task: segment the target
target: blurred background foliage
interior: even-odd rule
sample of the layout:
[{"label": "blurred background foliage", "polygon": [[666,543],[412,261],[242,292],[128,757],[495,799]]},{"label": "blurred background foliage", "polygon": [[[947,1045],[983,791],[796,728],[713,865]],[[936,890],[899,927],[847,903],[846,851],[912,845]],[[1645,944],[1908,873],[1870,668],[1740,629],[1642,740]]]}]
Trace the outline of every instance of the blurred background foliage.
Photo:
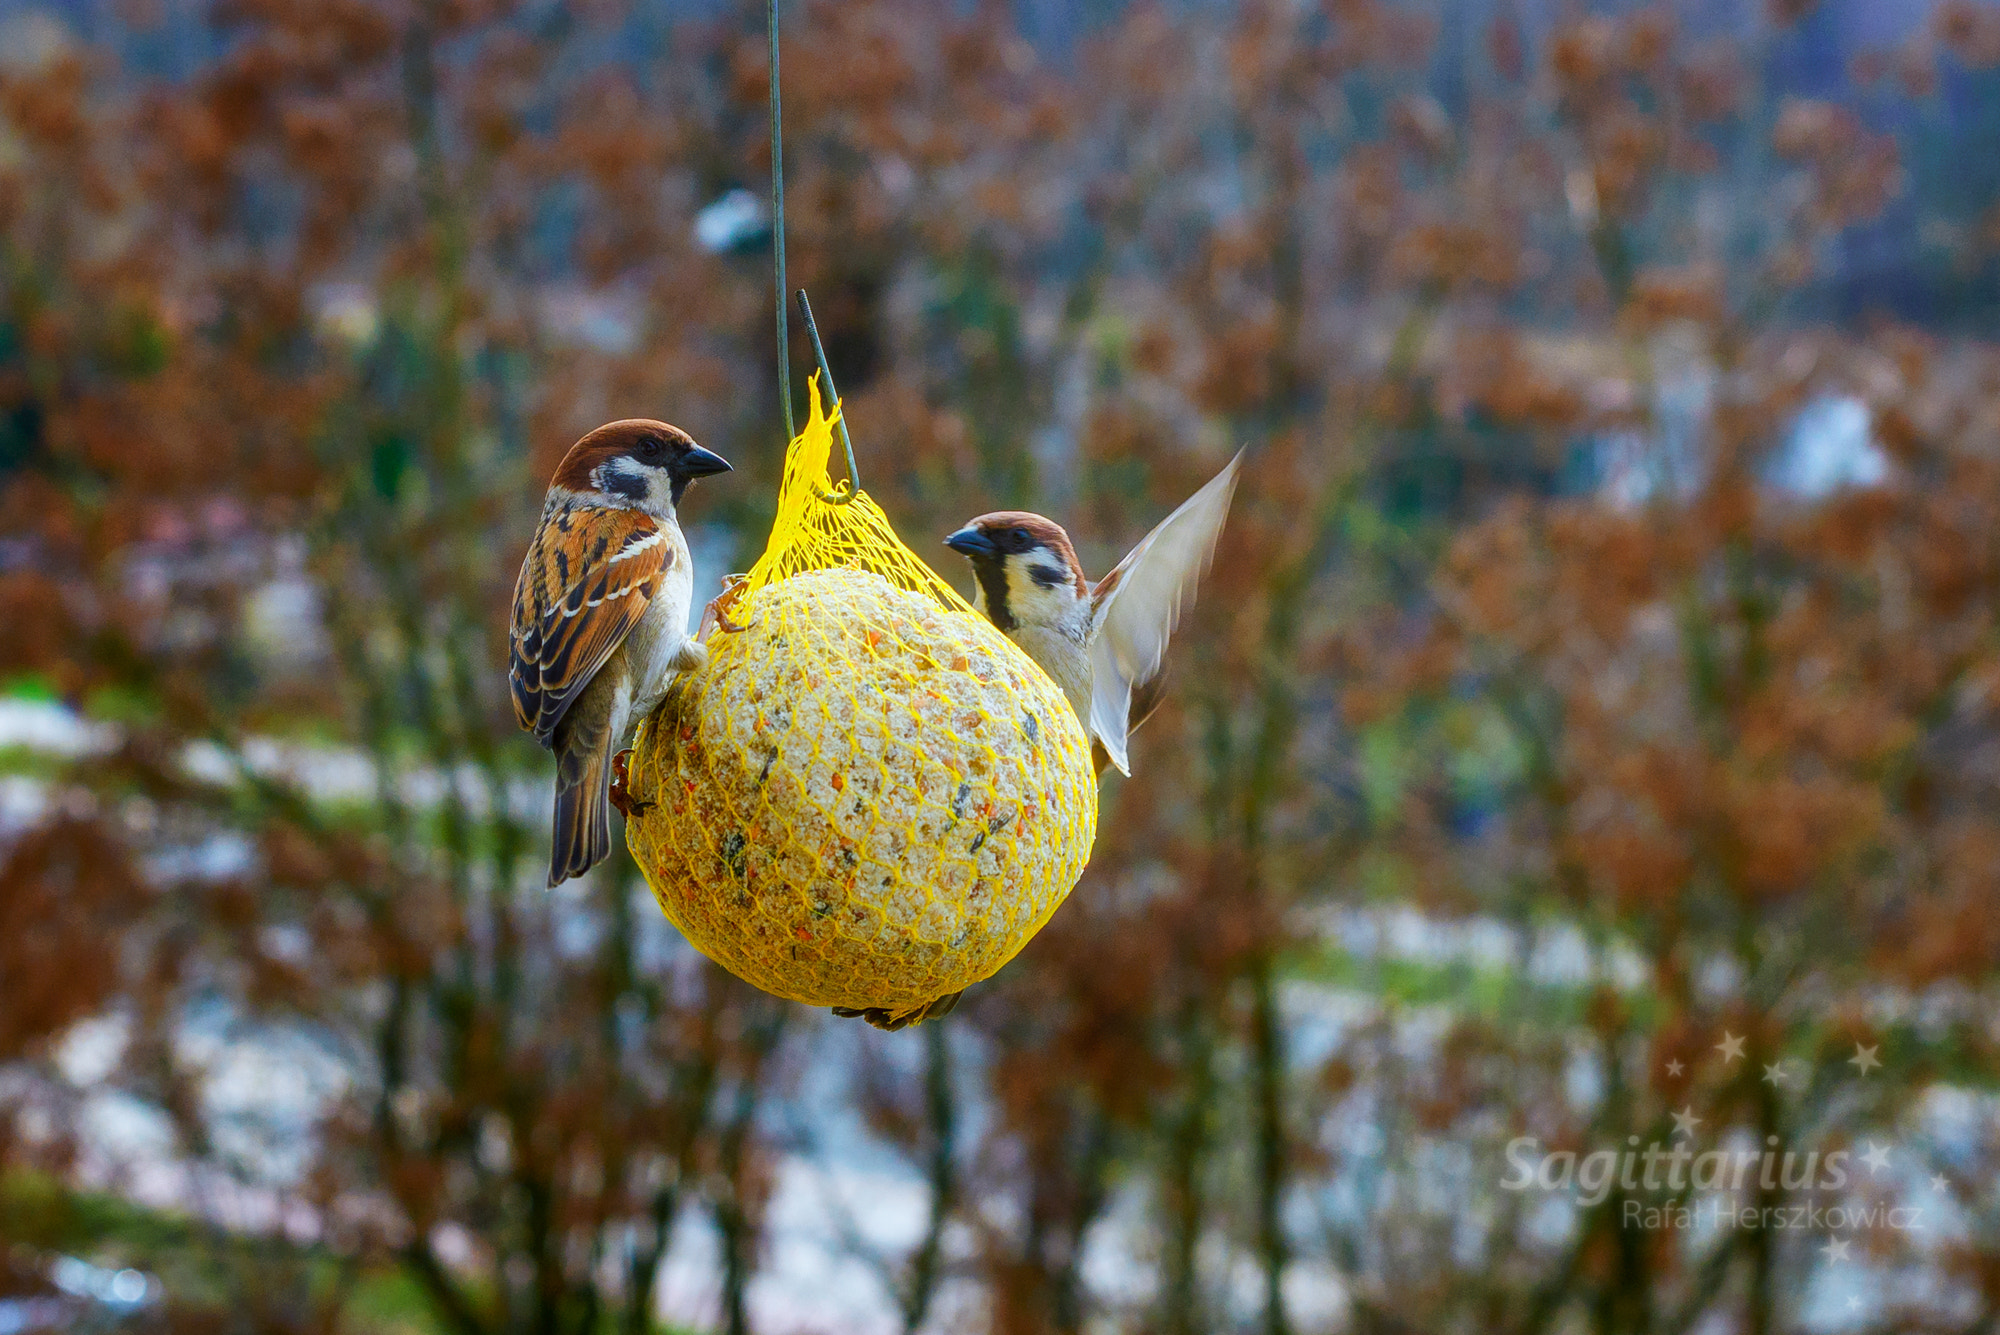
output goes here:
[{"label": "blurred background foliage", "polygon": [[[736,462],[685,516],[707,589],[759,549],[782,453],[770,315],[763,11],[716,0],[9,0],[0,7],[0,1312],[6,1328],[260,1332],[967,1331],[1988,1331],[2000,1322],[1996,972],[2000,951],[2000,9],[1970,0],[1238,0],[1188,4],[811,0],[784,6],[790,268],[813,295],[871,488],[917,549],[980,510],[1028,505],[1060,519],[1098,573],[1241,445],[1250,452],[1236,511],[1128,780],[1109,782],[1093,866],[1051,926],[945,1024],[884,1036],[760,996],[701,961],[664,924],[627,860],[548,894],[539,887],[550,765],[513,723],[502,679],[507,598],[553,462],[601,420],[663,415]],[[1894,1148],[1832,1200],[1920,1208],[1922,1227],[1635,1228],[1626,1202],[1501,1188],[1509,1140],[1577,1151],[1664,1140],[1680,1112],[1702,1147]],[[1783,1206],[1813,1193],[1751,1182],[1744,1203]]]}]

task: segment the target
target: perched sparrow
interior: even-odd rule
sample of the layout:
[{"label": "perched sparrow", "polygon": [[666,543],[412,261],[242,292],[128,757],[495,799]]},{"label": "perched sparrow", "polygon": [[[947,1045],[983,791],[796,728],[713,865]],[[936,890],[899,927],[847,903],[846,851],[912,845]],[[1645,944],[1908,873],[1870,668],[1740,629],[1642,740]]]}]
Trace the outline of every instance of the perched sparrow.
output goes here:
[{"label": "perched sparrow", "polygon": [[1183,608],[1209,563],[1235,488],[1241,456],[1240,452],[1222,471],[1158,525],[1109,574],[1092,585],[1084,575],[1066,531],[1047,517],[1007,510],[982,516],[945,538],[946,544],[970,559],[976,578],[974,604],[1062,688],[1093,741],[1093,756],[1100,774],[1108,762],[1129,775],[1127,739],[1159,703],[1165,649]]},{"label": "perched sparrow", "polygon": [[513,606],[510,681],[518,720],[558,757],[550,887],[586,871],[609,853],[608,785],[612,758],[634,723],[651,712],[677,672],[693,669],[706,659],[703,646],[686,635],[692,592],[691,560],[675,511],[692,480],[731,469],[729,464],[671,425],[637,419],[614,422],[590,432],[572,447],[552,478],[536,534],[522,565]]}]

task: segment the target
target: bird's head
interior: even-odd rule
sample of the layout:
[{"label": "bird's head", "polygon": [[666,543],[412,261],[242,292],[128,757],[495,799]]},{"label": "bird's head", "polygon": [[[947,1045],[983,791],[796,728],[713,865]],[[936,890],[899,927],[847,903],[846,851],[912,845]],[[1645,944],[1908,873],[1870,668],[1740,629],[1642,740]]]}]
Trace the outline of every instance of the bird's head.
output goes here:
[{"label": "bird's head", "polygon": [[696,444],[683,430],[663,422],[630,418],[602,426],[582,437],[570,450],[555,474],[554,483],[606,506],[639,510],[670,519],[690,483],[699,477],[732,470],[722,457]]},{"label": "bird's head", "polygon": [[1065,626],[1089,599],[1089,588],[1068,535],[1060,526],[1043,516],[1021,511],[1000,511],[980,516],[945,538],[945,544],[968,558],[976,576],[975,604],[1003,632],[1020,626]]}]

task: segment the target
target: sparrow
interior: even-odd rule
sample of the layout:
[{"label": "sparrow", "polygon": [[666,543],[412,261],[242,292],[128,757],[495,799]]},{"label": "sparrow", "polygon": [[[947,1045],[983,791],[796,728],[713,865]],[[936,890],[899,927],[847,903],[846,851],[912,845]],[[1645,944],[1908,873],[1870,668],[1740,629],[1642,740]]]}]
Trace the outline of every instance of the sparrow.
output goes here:
[{"label": "sparrow", "polygon": [[1211,559],[1235,489],[1242,455],[1238,453],[1223,470],[1153,529],[1111,572],[1094,584],[1087,580],[1065,529],[1045,517],[1024,511],[1001,511],[980,516],[945,538],[945,544],[969,558],[975,577],[974,606],[1059,684],[1093,742],[1093,758],[1100,776],[1108,763],[1129,776],[1128,737],[1160,703],[1166,645]]},{"label": "sparrow", "polygon": [[549,887],[586,871],[610,852],[609,788],[612,760],[634,726],[660,701],[677,673],[696,669],[707,659],[705,647],[686,633],[693,588],[691,557],[677,520],[677,508],[694,479],[731,470],[730,464],[666,422],[630,418],[599,427],[573,444],[550,481],[537,531],[520,569],[512,612],[510,682],[517,718],[557,759]]},{"label": "sparrow", "polygon": [[[1160,703],[1165,646],[1209,563],[1232,497],[1242,456],[1240,452],[1220,473],[1160,523],[1102,581],[1088,582],[1065,529],[1045,517],[1022,511],[999,511],[980,516],[945,538],[945,544],[969,558],[975,577],[973,605],[1058,683],[1091,738],[1098,775],[1111,763],[1129,776],[1128,737]],[[906,1013],[880,1008],[832,1008],[838,1018],[861,1018],[876,1028],[892,1031],[950,1014],[963,994],[956,991]]]}]

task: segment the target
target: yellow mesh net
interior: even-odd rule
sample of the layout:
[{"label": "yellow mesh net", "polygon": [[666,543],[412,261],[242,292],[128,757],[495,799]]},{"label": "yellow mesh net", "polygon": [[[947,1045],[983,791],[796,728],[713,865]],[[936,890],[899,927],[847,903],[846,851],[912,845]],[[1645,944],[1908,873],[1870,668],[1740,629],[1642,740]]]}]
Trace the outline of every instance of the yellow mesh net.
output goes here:
[{"label": "yellow mesh net", "polygon": [[835,427],[842,411],[836,402],[832,416],[826,415],[813,377],[809,420],[788,450],[777,512],[765,551],[749,573],[748,590],[755,591],[799,573],[817,570],[850,570],[874,573],[899,588],[933,597],[946,609],[979,619],[975,610],[896,536],[885,514],[864,491],[844,505],[820,499],[832,492],[828,473]]},{"label": "yellow mesh net", "polygon": [[1088,740],[1060,689],[899,540],[880,509],[864,492],[843,506],[825,500],[834,421],[814,396],[809,422],[790,445],[771,537],[730,617],[748,629],[710,636],[708,665],[680,679],[638,735],[629,769],[628,843],[666,915],[698,949],[753,985],[803,1003],[909,1013],[996,972],[1049,918],[1081,875],[1094,838],[1097,796]]}]

